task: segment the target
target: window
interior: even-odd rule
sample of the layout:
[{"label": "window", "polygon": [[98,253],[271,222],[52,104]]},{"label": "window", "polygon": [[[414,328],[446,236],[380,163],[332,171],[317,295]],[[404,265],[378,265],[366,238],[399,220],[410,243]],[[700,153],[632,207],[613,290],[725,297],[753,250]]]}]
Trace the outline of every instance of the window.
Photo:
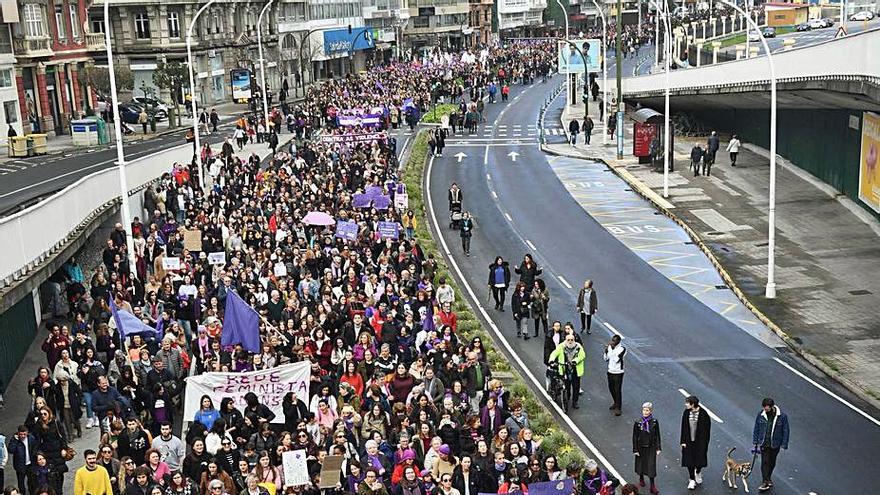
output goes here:
[{"label": "window", "polygon": [[150,24],[149,18],[146,12],[138,12],[134,18],[136,39],[151,39]]},{"label": "window", "polygon": [[210,30],[209,29],[209,33],[213,31],[214,35],[220,33],[221,27],[220,14],[216,12],[215,11],[212,15],[212,22],[213,30]]},{"label": "window", "polygon": [[0,88],[9,88],[13,86],[13,82],[12,69],[0,69]]},{"label": "window", "polygon": [[0,23],[0,53],[13,53],[11,42],[10,33],[10,29],[9,24]]},{"label": "window", "polygon": [[171,38],[180,38],[180,26],[179,13],[176,11],[169,11],[167,17],[168,36]]},{"label": "window", "polygon": [[75,39],[80,39],[80,32],[78,6],[75,4],[70,4],[69,6],[70,28],[72,37]]},{"label": "window", "polygon": [[18,122],[17,101],[12,100],[3,102],[3,106],[5,115],[5,122],[11,124]]},{"label": "window", "polygon": [[425,28],[429,27],[429,16],[418,16],[413,18],[413,28]]},{"label": "window", "polygon": [[45,32],[43,23],[42,6],[38,4],[25,4],[24,9],[25,33],[27,37],[45,37]]},{"label": "window", "polygon": [[94,17],[90,18],[91,32],[94,33],[104,33],[104,22],[103,17]]},{"label": "window", "polygon": [[61,5],[57,5],[55,8],[55,21],[57,33],[57,37],[60,42],[66,39],[66,36],[64,18],[63,9]]}]

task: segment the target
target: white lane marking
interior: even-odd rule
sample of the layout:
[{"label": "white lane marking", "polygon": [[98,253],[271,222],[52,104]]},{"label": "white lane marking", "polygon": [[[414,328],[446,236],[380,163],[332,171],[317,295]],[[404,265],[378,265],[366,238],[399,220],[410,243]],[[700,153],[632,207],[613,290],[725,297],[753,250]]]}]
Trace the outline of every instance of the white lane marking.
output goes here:
[{"label": "white lane marking", "polygon": [[487,181],[490,181],[491,179],[490,175],[487,172],[486,177]]},{"label": "white lane marking", "polygon": [[[718,423],[725,423],[718,415],[713,412],[701,401],[699,405],[700,409],[704,410],[712,419]],[[686,398],[692,395],[684,389],[679,387],[678,391]]]},{"label": "white lane marking", "polygon": [[489,147],[487,144],[484,154],[484,165],[487,165],[488,161]]},{"label": "white lane marking", "polygon": [[7,193],[0,195],[0,198],[4,198],[41,185],[56,181],[59,179],[101,166],[114,162],[115,158],[110,160],[106,160],[92,165],[75,170],[35,183],[29,185]]},{"label": "white lane marking", "polygon": [[[574,434],[588,449],[603,466],[615,477],[619,479],[621,484],[626,484],[626,481],[622,475],[584,434],[581,429],[553,399],[544,388],[543,379],[539,381],[522,360],[519,355],[512,347],[480,301],[455,259],[451,255],[444,236],[440,234],[438,238],[448,256],[449,261],[476,307],[488,323],[498,341],[504,346],[508,353],[516,362],[527,378],[532,382],[534,389],[539,391],[547,407],[554,409],[557,413],[566,423]],[[427,206],[436,233],[441,231],[433,205],[433,201],[430,192],[431,174],[434,158],[432,156],[428,162],[425,185]]]},{"label": "white lane marking", "polygon": [[878,426],[880,426],[880,421],[836,394],[791,366],[781,359],[774,356],[773,360],[785,367],[798,376],[833,398]]},{"label": "white lane marking", "polygon": [[400,156],[403,156],[408,145],[410,141],[412,136],[408,136],[404,142],[404,143],[400,151]]},{"label": "white lane marking", "polygon": [[510,214],[505,212],[504,214],[507,220],[512,223],[513,221],[513,220]]},{"label": "white lane marking", "polygon": [[529,240],[525,240],[525,242],[533,251],[537,251],[537,249],[535,245]]},{"label": "white lane marking", "polygon": [[492,189],[491,193],[494,199],[498,199],[498,197],[497,193],[493,190]]},{"label": "white lane marking", "polygon": [[624,337],[611,323],[603,320],[603,324],[613,333],[617,335],[623,339]]},{"label": "white lane marking", "polygon": [[572,289],[573,287],[568,283],[564,277],[557,275],[557,277],[562,284],[568,289]]}]

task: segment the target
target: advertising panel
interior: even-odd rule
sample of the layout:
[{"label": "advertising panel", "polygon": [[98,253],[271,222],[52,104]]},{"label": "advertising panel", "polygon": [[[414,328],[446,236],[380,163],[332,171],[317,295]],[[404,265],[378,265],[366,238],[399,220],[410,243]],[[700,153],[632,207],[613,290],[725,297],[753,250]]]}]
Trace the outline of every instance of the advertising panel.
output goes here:
[{"label": "advertising panel", "polygon": [[[558,63],[559,73],[568,74],[581,74],[585,72],[598,72],[600,69],[600,56],[601,40],[597,39],[570,39],[569,42],[563,41],[558,41]],[[576,49],[572,44],[577,45]]]},{"label": "advertising panel", "polygon": [[251,97],[251,75],[249,69],[233,69],[231,72],[231,76],[232,96],[233,100],[239,103],[245,103],[249,101]]},{"label": "advertising panel", "polygon": [[324,51],[325,55],[329,55],[339,53],[348,53],[354,51],[366,50],[375,47],[375,34],[372,29],[364,27],[351,28],[351,32],[346,28],[323,31]]},{"label": "advertising panel", "polygon": [[862,122],[861,150],[860,159],[859,188],[859,199],[880,214],[880,164],[878,164],[880,152],[880,114],[869,112],[864,112]]}]

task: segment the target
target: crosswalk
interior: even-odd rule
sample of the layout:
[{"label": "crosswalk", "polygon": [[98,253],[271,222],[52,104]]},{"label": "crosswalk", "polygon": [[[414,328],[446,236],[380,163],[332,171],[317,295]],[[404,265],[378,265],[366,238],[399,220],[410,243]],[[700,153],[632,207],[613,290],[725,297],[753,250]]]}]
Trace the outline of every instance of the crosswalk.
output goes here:
[{"label": "crosswalk", "polygon": [[[477,143],[486,141],[507,140],[525,140],[531,142],[536,142],[540,135],[540,129],[538,125],[534,124],[501,124],[499,125],[485,125],[478,127],[477,132],[468,134],[468,132],[459,130],[459,132],[453,135],[449,135],[446,140],[447,144],[452,144]],[[549,127],[544,129],[545,136],[565,136],[565,132],[563,128],[559,127]]]}]

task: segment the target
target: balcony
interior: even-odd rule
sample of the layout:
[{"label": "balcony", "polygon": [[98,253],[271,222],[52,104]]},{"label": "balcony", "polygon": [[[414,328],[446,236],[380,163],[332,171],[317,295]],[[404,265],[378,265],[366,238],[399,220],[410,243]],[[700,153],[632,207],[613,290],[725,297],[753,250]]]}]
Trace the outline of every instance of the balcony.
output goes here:
[{"label": "balcony", "polygon": [[13,44],[15,55],[19,57],[40,57],[51,56],[53,53],[50,47],[50,41],[48,37],[41,38],[18,38],[13,40]]},{"label": "balcony", "polygon": [[86,45],[88,51],[101,51],[106,49],[105,44],[105,33],[86,33]]}]

